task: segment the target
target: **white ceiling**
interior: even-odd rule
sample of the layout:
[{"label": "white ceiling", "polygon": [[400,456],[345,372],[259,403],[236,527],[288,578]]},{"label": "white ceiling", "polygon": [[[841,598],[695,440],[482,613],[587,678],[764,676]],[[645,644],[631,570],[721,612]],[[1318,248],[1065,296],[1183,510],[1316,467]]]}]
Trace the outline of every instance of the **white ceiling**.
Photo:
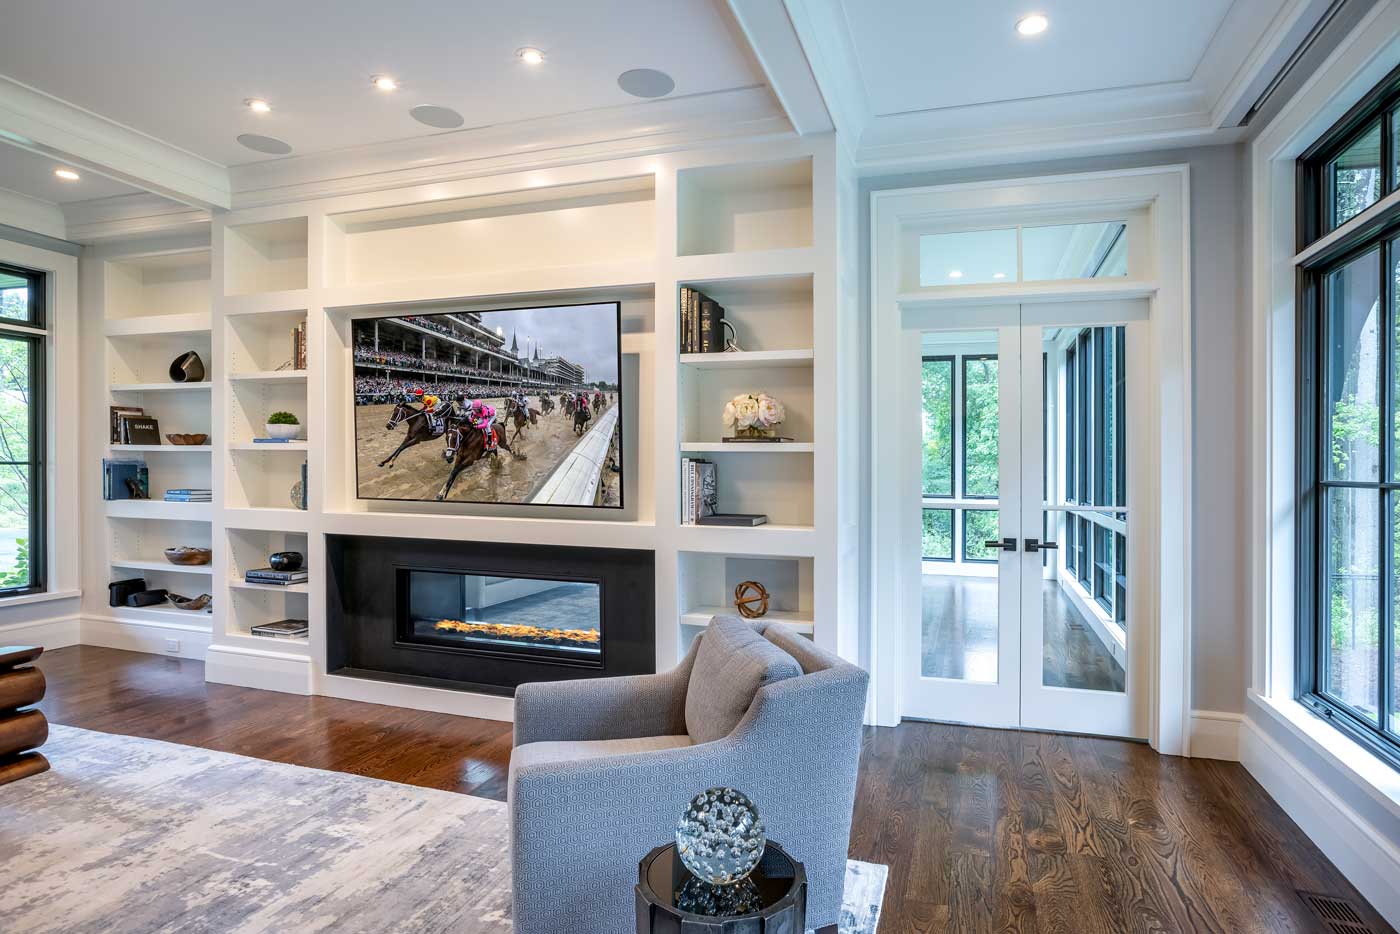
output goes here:
[{"label": "white ceiling", "polygon": [[66,182],[53,176],[54,169],[68,164],[46,156],[37,155],[26,150],[0,142],[0,189],[5,189],[52,204],[68,204],[81,201],[138,193],[140,189],[112,180],[80,167],[80,181]]},{"label": "white ceiling", "polygon": [[[765,80],[720,0],[550,0],[526,3],[418,0],[408,3],[350,3],[343,0],[118,0],[0,0],[0,74],[224,166],[270,159],[234,142],[241,132],[281,137],[298,155],[442,133],[411,119],[409,108],[426,103],[459,110],[470,128],[619,106],[644,107],[648,104],[621,91],[615,79],[626,69],[648,67],[664,70],[676,80],[672,98],[759,85]],[[545,49],[548,61],[536,69],[519,63],[514,51],[523,45]],[[394,94],[373,90],[369,78],[375,73],[393,74],[403,86]],[[260,118],[242,106],[249,96],[269,99],[275,110]]]},{"label": "white ceiling", "polygon": [[[1233,0],[1173,0],[1164,3],[1141,0],[1046,0],[1028,5],[1020,0],[840,0],[873,114],[877,116],[1190,80]],[[1050,28],[1038,37],[1025,38],[1015,32],[1015,21],[1033,8],[1050,18]]]}]

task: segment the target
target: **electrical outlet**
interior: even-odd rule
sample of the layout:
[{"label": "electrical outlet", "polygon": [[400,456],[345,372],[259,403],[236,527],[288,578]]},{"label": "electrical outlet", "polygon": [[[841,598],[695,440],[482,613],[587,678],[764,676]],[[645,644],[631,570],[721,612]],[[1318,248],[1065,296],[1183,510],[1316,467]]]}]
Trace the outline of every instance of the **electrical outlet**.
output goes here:
[{"label": "electrical outlet", "polygon": [[165,639],[165,651],[168,653],[179,653],[181,650],[181,642],[177,639]]}]

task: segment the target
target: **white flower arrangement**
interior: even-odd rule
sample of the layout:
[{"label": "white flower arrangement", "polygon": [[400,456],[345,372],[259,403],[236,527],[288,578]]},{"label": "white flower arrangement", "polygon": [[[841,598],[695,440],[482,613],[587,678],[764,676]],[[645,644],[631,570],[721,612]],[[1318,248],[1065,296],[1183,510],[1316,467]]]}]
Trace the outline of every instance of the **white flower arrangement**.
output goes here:
[{"label": "white flower arrangement", "polygon": [[786,418],[785,405],[765,392],[741,394],[726,404],[723,414],[724,427],[741,431],[768,430],[780,425]]}]

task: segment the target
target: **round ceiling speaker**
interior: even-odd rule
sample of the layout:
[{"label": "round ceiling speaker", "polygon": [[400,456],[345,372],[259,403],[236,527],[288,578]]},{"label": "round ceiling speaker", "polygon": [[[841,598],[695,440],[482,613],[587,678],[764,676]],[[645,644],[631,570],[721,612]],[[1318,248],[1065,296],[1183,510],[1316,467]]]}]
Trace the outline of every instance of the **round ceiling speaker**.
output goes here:
[{"label": "round ceiling speaker", "polygon": [[238,143],[247,148],[256,152],[272,155],[286,155],[292,153],[292,147],[288,143],[272,137],[255,134],[241,134],[236,139]]},{"label": "round ceiling speaker", "polygon": [[434,105],[421,105],[411,108],[410,113],[413,119],[427,126],[440,129],[455,129],[464,125],[465,121],[463,116],[456,111],[446,107]]},{"label": "round ceiling speaker", "polygon": [[636,97],[648,99],[662,97],[672,92],[675,87],[675,81],[671,76],[658,70],[642,68],[629,70],[621,74],[618,79],[618,85],[625,92]]}]

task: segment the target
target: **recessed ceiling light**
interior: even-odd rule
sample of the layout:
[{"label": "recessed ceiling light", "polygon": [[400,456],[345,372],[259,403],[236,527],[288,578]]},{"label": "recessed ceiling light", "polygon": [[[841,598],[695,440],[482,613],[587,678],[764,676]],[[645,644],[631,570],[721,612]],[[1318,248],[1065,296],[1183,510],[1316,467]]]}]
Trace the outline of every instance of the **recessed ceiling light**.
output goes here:
[{"label": "recessed ceiling light", "polygon": [[958,279],[962,278],[963,274],[961,270],[953,269],[948,274],[948,278],[953,279]]},{"label": "recessed ceiling light", "polygon": [[387,92],[397,90],[399,85],[396,79],[391,76],[382,74],[371,76],[372,86],[382,91]]},{"label": "recessed ceiling light", "polygon": [[1049,22],[1045,15],[1038,13],[1034,13],[1024,16],[1016,22],[1016,30],[1020,35],[1028,37],[1041,34],[1048,28]]},{"label": "recessed ceiling light", "polygon": [[55,168],[54,175],[59,178],[66,181],[78,181],[81,177],[78,172],[68,168]]},{"label": "recessed ceiling light", "polygon": [[236,137],[236,141],[241,145],[256,152],[272,155],[286,155],[292,153],[292,147],[284,141],[276,138],[255,134],[243,134]]},{"label": "recessed ceiling light", "polygon": [[263,114],[268,113],[272,109],[270,105],[266,100],[258,98],[249,98],[244,101],[245,106],[250,110],[256,113]]},{"label": "recessed ceiling light", "polygon": [[519,59],[526,64],[531,65],[541,65],[545,60],[545,54],[542,50],[532,47],[524,47],[517,49],[516,54]]},{"label": "recessed ceiling light", "polygon": [[619,76],[617,83],[622,90],[631,95],[647,99],[663,97],[675,89],[675,81],[671,76],[661,71],[647,68],[627,70]]}]

